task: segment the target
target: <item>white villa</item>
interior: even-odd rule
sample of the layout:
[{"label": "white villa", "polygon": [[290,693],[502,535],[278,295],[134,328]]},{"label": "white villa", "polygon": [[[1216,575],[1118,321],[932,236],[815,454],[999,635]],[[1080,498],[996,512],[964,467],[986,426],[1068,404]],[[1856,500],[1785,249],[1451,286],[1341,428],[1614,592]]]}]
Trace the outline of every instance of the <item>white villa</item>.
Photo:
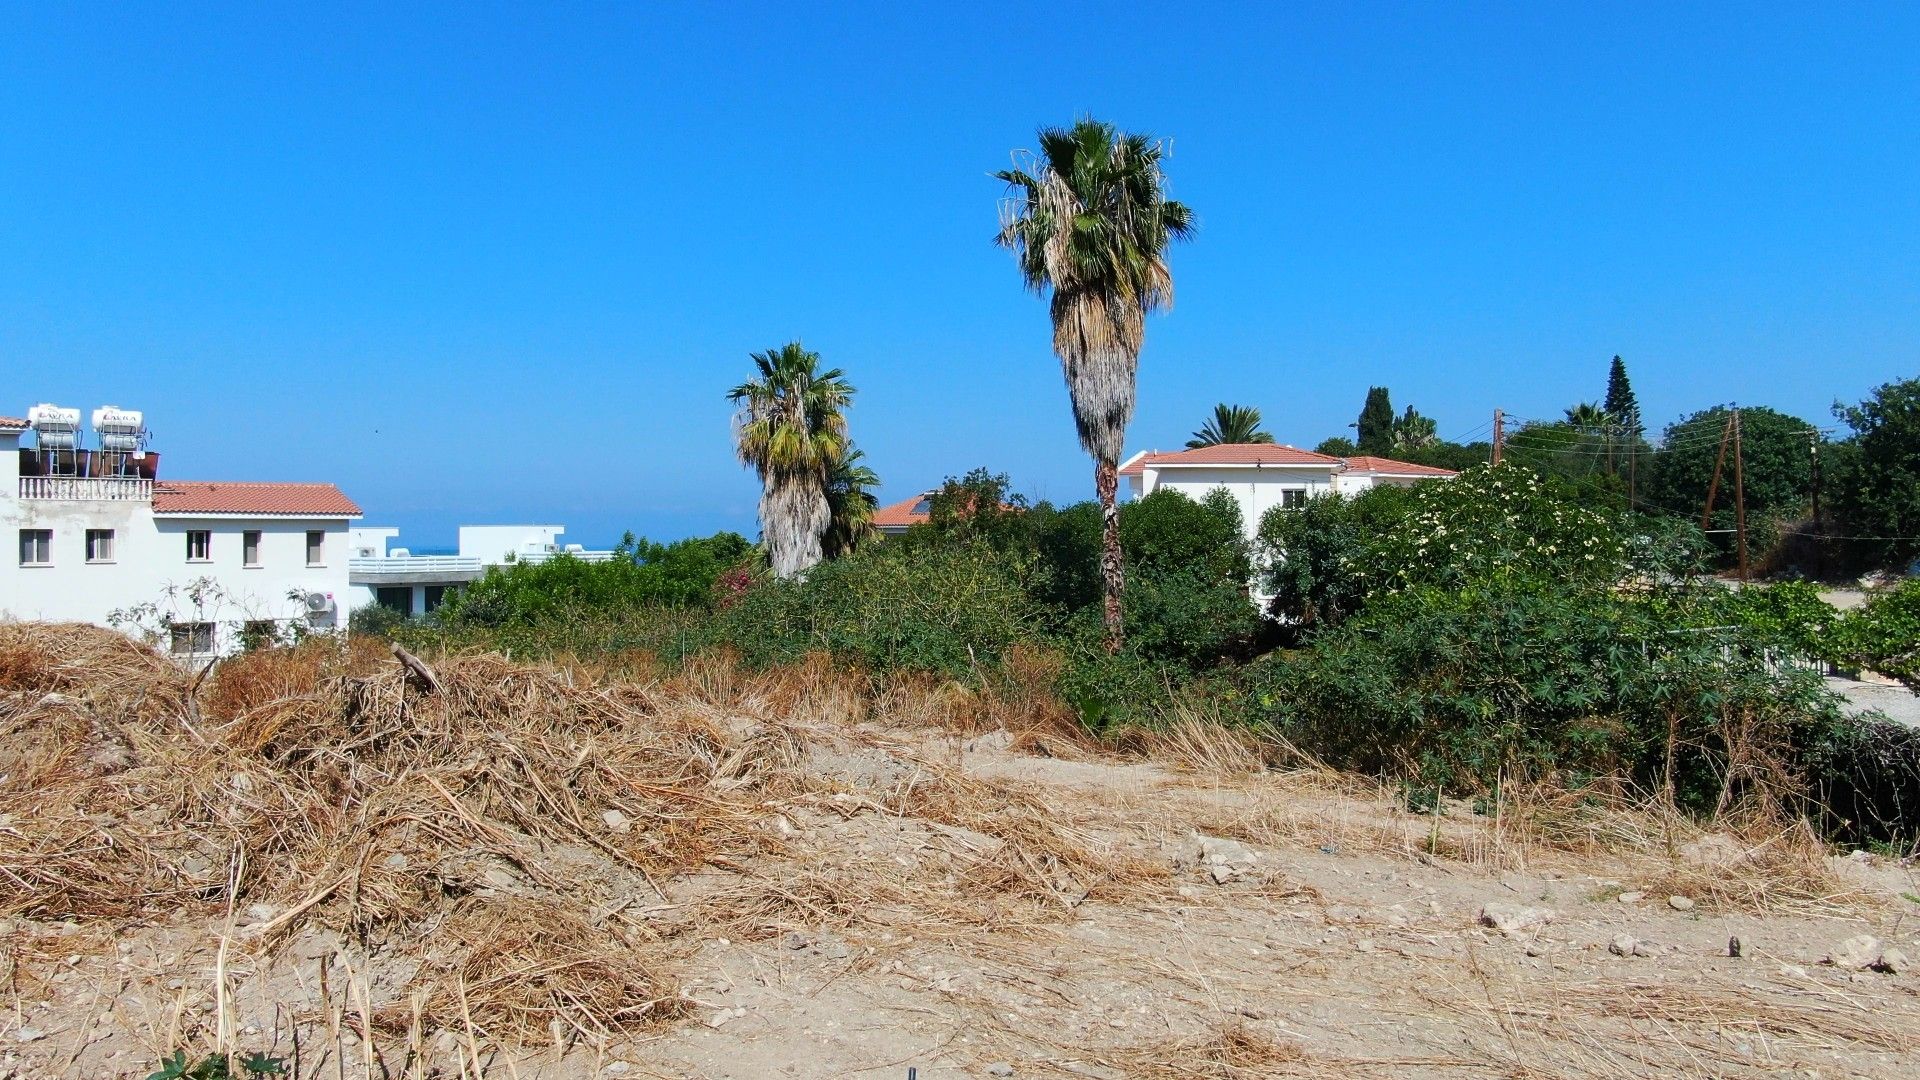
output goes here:
[{"label": "white villa", "polygon": [[[109,624],[112,612],[146,608],[138,626],[161,636],[163,646],[184,658],[229,652],[244,632],[283,631],[293,624],[327,630],[343,624],[348,587],[347,532],[361,509],[333,484],[159,480],[159,455],[147,449],[142,414],[106,405],[92,414],[99,448],[86,449],[79,410],[42,405],[31,410],[29,418],[0,417],[0,527],[15,544],[15,559],[0,558],[0,618]],[[20,445],[30,431],[36,445]]]},{"label": "white villa", "polygon": [[459,526],[457,554],[445,555],[415,555],[408,548],[391,546],[400,530],[388,527],[365,527],[352,529],[348,539],[349,611],[377,604],[407,617],[423,615],[437,609],[450,593],[483,576],[489,567],[514,563],[539,563],[564,555],[588,562],[605,562],[617,557],[616,551],[589,551],[581,545],[561,542],[564,527],[556,525]]},{"label": "white villa", "polygon": [[1241,505],[1244,531],[1251,537],[1257,530],[1262,516],[1274,506],[1302,506],[1307,499],[1331,493],[1350,494],[1380,485],[1409,486],[1427,480],[1455,477],[1454,471],[1371,456],[1334,457],[1279,444],[1225,444],[1173,452],[1141,451],[1124,462],[1118,474],[1127,481],[1131,496],[1137,499],[1165,487],[1182,492],[1197,501],[1216,488],[1225,488]]}]

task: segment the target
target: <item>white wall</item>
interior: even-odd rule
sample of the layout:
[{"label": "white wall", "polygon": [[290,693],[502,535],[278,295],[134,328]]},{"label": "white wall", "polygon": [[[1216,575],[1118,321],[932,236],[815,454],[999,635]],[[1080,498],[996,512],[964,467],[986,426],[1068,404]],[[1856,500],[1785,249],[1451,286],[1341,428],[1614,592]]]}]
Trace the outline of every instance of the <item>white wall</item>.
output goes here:
[{"label": "white wall", "polygon": [[1198,502],[1214,489],[1225,488],[1241,505],[1243,530],[1250,538],[1256,533],[1262,516],[1271,508],[1280,504],[1287,490],[1303,490],[1310,499],[1334,491],[1332,470],[1326,467],[1266,465],[1257,467],[1233,466],[1194,468],[1146,468],[1141,476],[1131,477],[1135,498],[1162,488],[1178,491]]},{"label": "white wall", "polygon": [[[103,501],[19,500],[17,481],[0,491],[0,615],[24,620],[77,621],[107,625],[110,613],[150,603],[157,606],[156,618],[219,623],[218,650],[226,651],[236,644],[238,624],[246,620],[302,621],[321,629],[343,624],[349,601],[347,520],[218,516],[204,517],[156,516],[148,502],[135,500]],[[19,564],[20,529],[47,529],[52,531],[52,563],[43,567]],[[90,528],[114,530],[112,562],[86,562],[86,533]],[[309,622],[304,603],[288,597],[295,591],[329,593],[335,600],[334,616]],[[189,562],[185,535],[191,529],[211,532],[209,559]],[[243,531],[261,531],[260,566],[243,566]],[[310,529],[324,532],[322,565],[307,564],[306,535]],[[198,607],[182,593],[201,580],[212,582],[208,599]]]},{"label": "white wall", "polygon": [[353,527],[348,531],[349,555],[356,557],[384,557],[387,553],[390,542],[398,537],[400,530],[395,527]]}]

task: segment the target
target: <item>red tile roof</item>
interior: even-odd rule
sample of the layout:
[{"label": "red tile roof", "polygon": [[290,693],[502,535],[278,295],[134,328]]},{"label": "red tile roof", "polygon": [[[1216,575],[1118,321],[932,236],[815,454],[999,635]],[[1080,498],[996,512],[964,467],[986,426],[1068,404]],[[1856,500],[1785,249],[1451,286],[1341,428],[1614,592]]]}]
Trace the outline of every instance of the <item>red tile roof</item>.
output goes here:
[{"label": "red tile roof", "polygon": [[903,529],[915,524],[925,523],[930,520],[930,509],[922,505],[929,501],[932,492],[925,492],[891,505],[877,509],[873,514],[872,523],[878,529]]},{"label": "red tile roof", "polygon": [[359,516],[362,510],[332,483],[296,483],[161,481],[154,485],[153,510],[161,514],[241,514],[283,516]]},{"label": "red tile roof", "polygon": [[23,418],[0,416],[0,429],[12,429],[25,430],[30,426],[29,421]]},{"label": "red tile roof", "polygon": [[1441,477],[1457,476],[1457,471],[1406,462],[1375,456],[1361,455],[1344,458],[1348,469],[1352,472]]},{"label": "red tile roof", "polygon": [[1340,458],[1277,444],[1221,444],[1175,452],[1146,452],[1120,470],[1120,476],[1140,475],[1146,466],[1162,467],[1170,465],[1179,466],[1296,465],[1337,467],[1342,463]]}]

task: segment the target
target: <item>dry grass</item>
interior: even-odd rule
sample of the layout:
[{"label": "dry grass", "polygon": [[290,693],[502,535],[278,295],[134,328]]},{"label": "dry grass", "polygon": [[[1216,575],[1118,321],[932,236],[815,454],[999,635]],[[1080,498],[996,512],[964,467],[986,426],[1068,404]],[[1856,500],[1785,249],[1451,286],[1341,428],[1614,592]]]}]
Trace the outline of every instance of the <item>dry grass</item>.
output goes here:
[{"label": "dry grass", "polygon": [[[491,655],[436,657],[441,694],[413,687],[399,666],[365,651],[314,644],[228,660],[205,682],[109,630],[0,624],[0,821],[0,915],[95,925],[253,911],[235,933],[237,947],[263,959],[315,934],[377,943],[391,962],[364,1002],[382,1032],[408,1031],[418,1014],[489,1040],[538,1040],[561,1028],[591,1039],[671,1019],[683,1009],[674,972],[687,955],[719,932],[758,937],[797,927],[908,924],[935,936],[1049,921],[1086,899],[1165,877],[1165,870],[1125,857],[1015,788],[973,780],[864,728],[876,700],[896,708],[929,701],[913,722],[977,731],[1022,707],[1012,698],[903,682],[882,691],[824,658],[749,678],[724,653],[694,662],[664,682],[605,684],[579,665],[527,668]],[[857,854],[813,843],[793,821],[824,816],[910,822],[928,831],[920,863],[863,865]]]}]

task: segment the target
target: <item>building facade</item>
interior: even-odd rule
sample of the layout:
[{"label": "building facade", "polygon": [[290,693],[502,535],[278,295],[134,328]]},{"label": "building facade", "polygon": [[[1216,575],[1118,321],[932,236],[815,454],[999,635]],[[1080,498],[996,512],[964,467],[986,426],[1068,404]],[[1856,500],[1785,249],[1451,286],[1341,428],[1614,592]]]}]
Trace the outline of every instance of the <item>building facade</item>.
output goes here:
[{"label": "building facade", "polygon": [[457,554],[415,554],[405,547],[394,546],[400,530],[386,527],[355,528],[350,534],[348,611],[379,605],[405,617],[418,617],[433,612],[449,595],[483,576],[489,567],[518,563],[540,563],[562,555],[588,562],[603,562],[618,557],[615,551],[587,551],[582,545],[563,543],[564,527],[556,525],[460,526]]},{"label": "building facade", "polygon": [[1375,486],[1408,486],[1428,480],[1449,478],[1457,475],[1449,470],[1369,456],[1337,457],[1277,444],[1225,444],[1173,452],[1142,451],[1129,458],[1119,471],[1134,499],[1162,489],[1176,490],[1199,502],[1215,489],[1226,489],[1241,506],[1244,533],[1252,538],[1263,516],[1273,508],[1305,505],[1306,500],[1333,493],[1354,494]]},{"label": "building facade", "polygon": [[42,621],[72,621],[111,625],[153,638],[163,648],[187,658],[230,652],[249,634],[282,637],[295,628],[325,630],[344,625],[348,587],[348,529],[361,510],[333,484],[172,481],[157,477],[157,455],[128,456],[109,469],[101,456],[20,445],[32,428],[26,420],[0,416],[0,528],[14,550],[0,560],[0,617]]}]

